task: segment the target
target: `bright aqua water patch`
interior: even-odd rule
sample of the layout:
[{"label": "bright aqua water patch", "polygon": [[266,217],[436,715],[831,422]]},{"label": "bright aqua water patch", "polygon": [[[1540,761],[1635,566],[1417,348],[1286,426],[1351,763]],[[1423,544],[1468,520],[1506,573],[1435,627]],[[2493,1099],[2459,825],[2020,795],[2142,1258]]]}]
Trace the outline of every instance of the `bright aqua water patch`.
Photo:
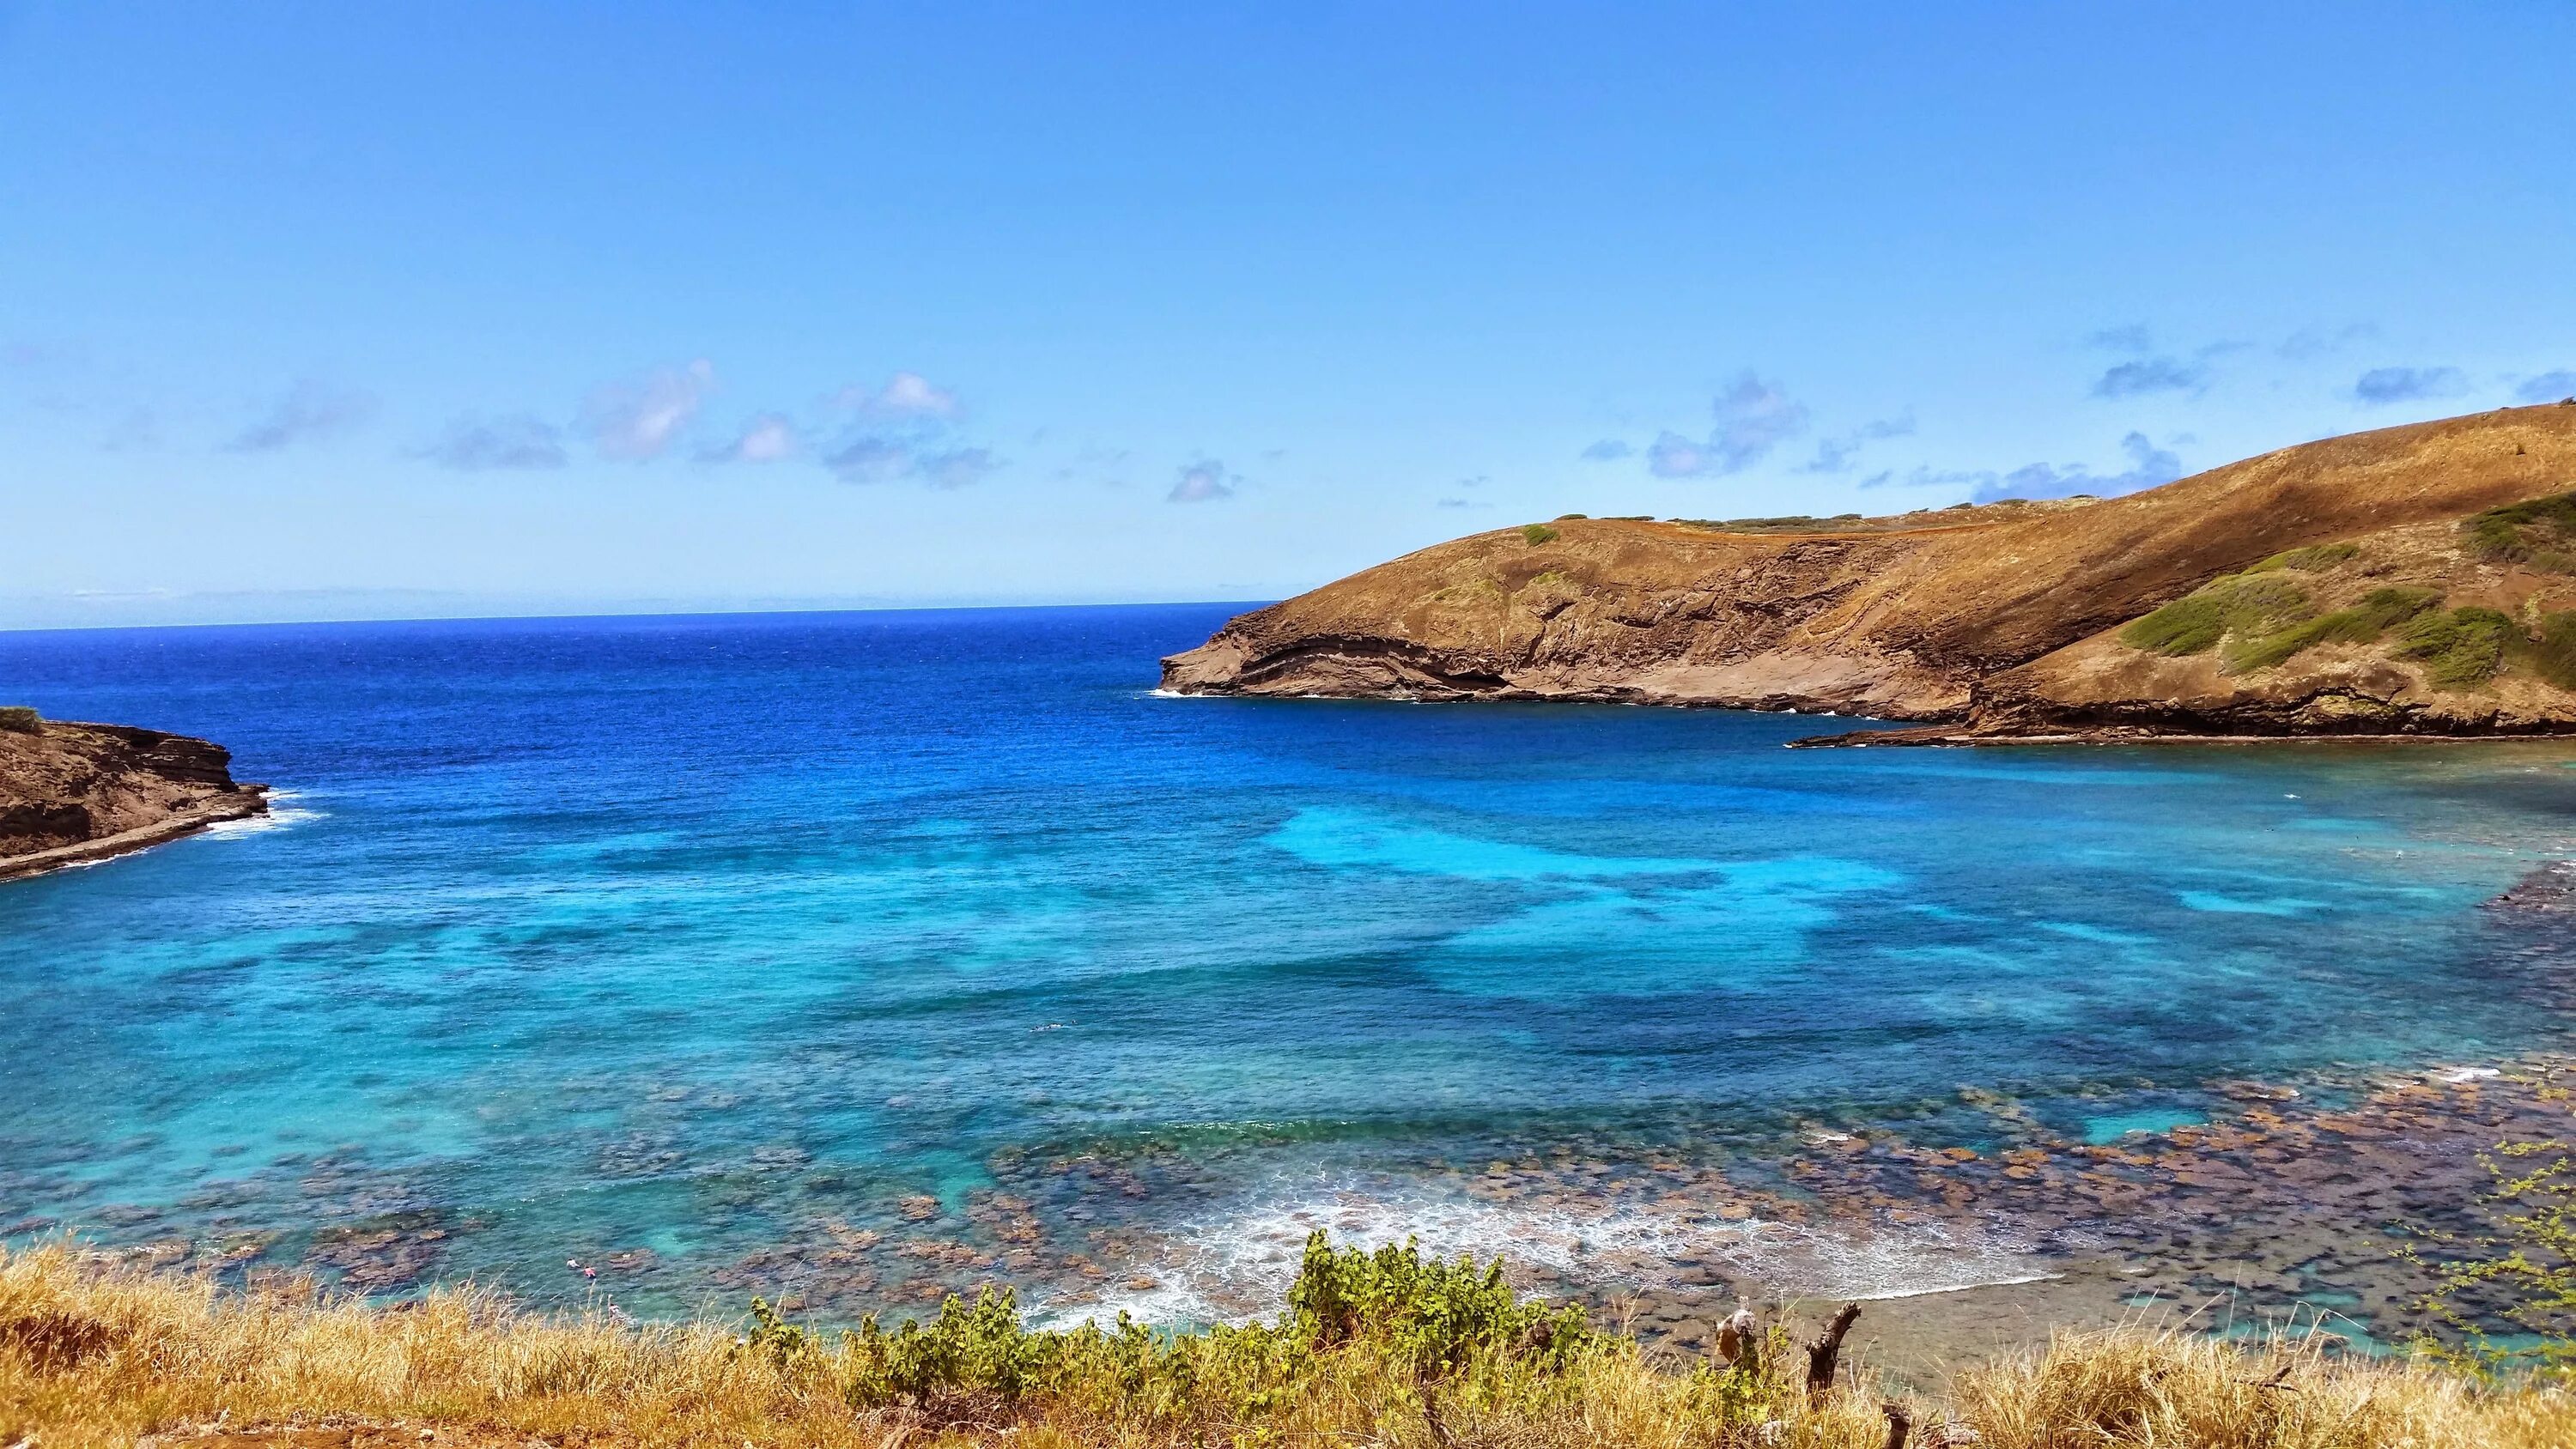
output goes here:
[{"label": "bright aqua water patch", "polygon": [[2040,921],[2033,923],[2037,929],[2096,944],[2118,947],[2152,947],[2154,938],[2134,933],[2112,930],[2079,922]]},{"label": "bright aqua water patch", "polygon": [[2190,910],[2222,914],[2242,914],[2293,917],[2326,909],[2328,902],[2294,897],[2241,898],[2208,891],[2187,890],[2177,892],[2177,898]]},{"label": "bright aqua water patch", "polygon": [[1726,867],[1714,860],[1594,857],[1410,826],[1356,811],[1312,808],[1300,811],[1265,839],[1273,846],[1314,864],[1337,867],[1366,867],[1479,881],[1588,880],[1656,875],[1720,873]]},{"label": "bright aqua water patch", "polygon": [[2092,1145],[2108,1145],[2132,1134],[2163,1133],[2177,1128],[2201,1125],[2208,1120],[2207,1113],[2178,1109],[2149,1109],[2117,1114],[2089,1117],[2083,1123],[2083,1140]]},{"label": "bright aqua water patch", "polygon": [[1203,639],[1222,608],[422,624],[0,635],[0,679],[49,716],[128,720],[224,740],[245,777],[293,785],[305,818],[0,889],[0,1225],[59,1218],[115,1239],[273,1231],[269,1262],[301,1262],[317,1228],[389,1221],[439,1225],[427,1271],[573,1298],[565,1258],[650,1249],[618,1301],[679,1312],[730,1294],[778,1243],[886,1226],[914,1193],[953,1215],[1022,1153],[1150,1163],[1168,1194],[1073,1184],[1030,1208],[1063,1243],[1251,1190],[1289,1154],[1318,1173],[1580,1142],[1753,1152],[1816,1121],[1985,1145],[1960,1086],[2003,1092],[2063,1131],[2144,1104],[2136,1090],[2372,1064],[2453,1063],[2563,1040],[2566,945],[2477,906],[2568,847],[2576,795],[2563,744],[2452,750],[1784,751],[1814,720],[1619,708],[1390,706],[1149,698],[1156,657]]},{"label": "bright aqua water patch", "polygon": [[2226,788],[2234,783],[2225,772],[2160,769],[2131,758],[2104,764],[2078,763],[2037,764],[2029,761],[1977,760],[1971,763],[1945,762],[1896,763],[1888,768],[1889,775],[1996,782],[2009,781],[2026,784],[2128,788],[2162,788],[2203,785]]},{"label": "bright aqua water patch", "polygon": [[1891,890],[1901,879],[1883,868],[1822,856],[1740,861],[1575,855],[1534,846],[1406,825],[1362,812],[1308,808],[1266,838],[1268,843],[1309,863],[1338,870],[1436,875],[1498,888],[1485,917],[1426,947],[1419,965],[1443,986],[1463,994],[1531,999],[1746,989],[1762,974],[1804,960],[1808,934],[1836,919],[1830,900],[1850,892]]}]

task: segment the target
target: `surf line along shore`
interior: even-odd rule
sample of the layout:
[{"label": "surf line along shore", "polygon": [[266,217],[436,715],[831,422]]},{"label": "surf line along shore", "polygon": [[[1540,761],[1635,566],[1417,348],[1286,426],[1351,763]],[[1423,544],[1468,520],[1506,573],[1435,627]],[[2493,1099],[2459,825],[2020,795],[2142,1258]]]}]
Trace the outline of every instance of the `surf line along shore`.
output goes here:
[{"label": "surf line along shore", "polygon": [[203,831],[213,825],[267,814],[269,787],[232,779],[228,749],[203,739],[122,725],[45,720],[26,707],[0,708],[0,882],[110,859]]},{"label": "surf line along shore", "polygon": [[[2564,1137],[2576,1058],[2555,1053],[2486,1064],[2208,1084],[2205,1119],[2092,1140],[2052,1130],[2002,1094],[1963,1094],[1992,1121],[1992,1140],[1974,1149],[1888,1127],[1809,1131],[1777,1152],[1740,1147],[1714,1159],[1632,1152],[1609,1140],[1531,1147],[1520,1155],[1307,1193],[1292,1205],[1257,1198],[1195,1215],[1180,1228],[1055,1222],[1049,1198],[1098,1196],[1091,1185],[1123,1178],[1146,1192],[1134,1216],[1149,1219],[1162,1186],[1153,1167],[1084,1155],[1014,1165],[992,1199],[1027,1216],[1021,1269],[976,1231],[997,1216],[970,1201],[963,1218],[869,1239],[860,1254],[824,1239],[771,1251],[735,1287],[788,1294],[800,1310],[830,1319],[872,1306],[901,1262],[954,1265],[953,1292],[993,1275],[1016,1283],[1051,1325],[1136,1312],[1163,1322],[1237,1320],[1273,1309],[1308,1229],[1364,1244],[1418,1236],[1427,1254],[1504,1255],[1518,1287],[1584,1303],[1653,1347],[1703,1353],[1741,1303],[1809,1315],[1853,1298],[1873,1302],[1860,1339],[1871,1362],[1904,1374],[2041,1341],[2057,1330],[2153,1320],[2221,1325],[2296,1322],[2365,1346],[2404,1341],[2425,1324],[2417,1306],[2432,1276],[2393,1248],[2412,1243],[2441,1258],[2438,1234],[2480,1232],[2477,1198],[2495,1186],[2480,1162],[2499,1143]],[[929,1283],[905,1283],[891,1296],[927,1295]]]}]

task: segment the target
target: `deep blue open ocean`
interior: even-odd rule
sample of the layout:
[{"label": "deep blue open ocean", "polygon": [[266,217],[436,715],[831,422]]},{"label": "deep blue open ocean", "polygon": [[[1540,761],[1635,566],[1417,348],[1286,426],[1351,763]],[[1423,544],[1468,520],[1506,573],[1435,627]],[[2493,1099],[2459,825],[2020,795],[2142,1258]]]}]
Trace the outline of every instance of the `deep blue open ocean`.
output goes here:
[{"label": "deep blue open ocean", "polygon": [[[1936,1136],[1966,1087],[2093,1138],[2192,1116],[2205,1084],[2475,1062],[2562,1043],[2576,1018],[2530,952],[2503,949],[2483,902],[2576,847],[2576,745],[1786,751],[1817,719],[1638,708],[1157,698],[1157,657],[1200,642],[1233,607],[1156,607],[366,624],[0,634],[0,702],[211,737],[281,793],[276,816],[103,865],[0,887],[0,1233],[190,1244],[199,1261],[310,1267],[390,1291],[473,1276],[541,1298],[595,1285],[565,1265],[615,1259],[622,1304],[678,1312],[927,1222],[968,1246],[1046,1242],[1042,1279],[1076,1250],[1109,1265],[1123,1234],[1203,1235],[1362,1191],[1472,1247],[1524,1231],[1441,1191],[1432,1166],[1554,1150],[1749,1153],[1806,1130],[1903,1118]],[[1030,1189],[1023,1164],[1072,1160],[1081,1188]],[[1205,1312],[1163,1257],[1164,1313]],[[847,1277],[857,1302],[904,1285],[883,1267]]]}]

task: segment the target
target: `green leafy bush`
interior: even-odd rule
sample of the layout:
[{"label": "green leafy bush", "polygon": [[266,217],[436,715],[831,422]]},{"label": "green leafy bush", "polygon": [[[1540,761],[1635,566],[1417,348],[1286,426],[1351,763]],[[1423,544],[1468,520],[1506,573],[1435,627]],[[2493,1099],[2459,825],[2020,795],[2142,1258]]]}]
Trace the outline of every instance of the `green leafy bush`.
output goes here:
[{"label": "green leafy bush", "polygon": [[2426,611],[2399,630],[2399,643],[2392,652],[2396,657],[2425,661],[2428,679],[2439,689],[2470,689],[2492,678],[2502,663],[2508,641],[2518,635],[2510,619],[2493,609],[2466,607],[2448,611]]},{"label": "green leafy bush", "polygon": [[[2450,1335],[2445,1342],[2426,1334],[2416,1346],[2434,1357],[2489,1375],[2501,1370],[2532,1370],[2564,1378],[2576,1378],[2576,1145],[2563,1139],[2506,1142],[2481,1160],[2492,1178],[2492,1190],[2477,1200],[2487,1227],[2474,1233],[2418,1232],[2421,1242],[2441,1245],[2431,1254],[2412,1244],[2401,1254],[2435,1270],[2435,1286],[2415,1305]],[[2565,1100],[2565,1089],[2544,1086],[2541,1094]],[[2490,1331],[2499,1325],[2509,1331],[2502,1340]]]},{"label": "green leafy bush", "polygon": [[757,1354],[784,1368],[816,1356],[820,1351],[819,1341],[808,1330],[786,1323],[765,1298],[755,1297],[749,1306],[753,1325],[737,1345],[737,1351]]},{"label": "green leafy bush", "polygon": [[2462,522],[2463,546],[2475,556],[2497,562],[2518,562],[2546,572],[2576,573],[2576,491],[2492,509]]},{"label": "green leafy bush", "polygon": [[2357,543],[2338,542],[2292,549],[2272,556],[2248,568],[2245,573],[2257,573],[2285,568],[2303,571],[2320,571],[2356,557],[2360,551]]},{"label": "green leafy bush", "polygon": [[1552,1368],[1565,1368],[1594,1346],[1597,1337],[1580,1308],[1547,1309],[1543,1304],[1521,1302],[1504,1281],[1499,1259],[1481,1272],[1469,1258],[1450,1263],[1423,1258],[1412,1241],[1375,1251],[1330,1248],[1320,1232],[1310,1235],[1300,1273],[1288,1296],[1289,1324],[1296,1335],[1318,1351],[1364,1342],[1408,1365],[1418,1378],[1433,1379],[1454,1375],[1476,1358],[1533,1355]]},{"label": "green leafy bush", "polygon": [[39,733],[42,723],[41,716],[35,708],[24,706],[0,707],[0,731],[30,734]]},{"label": "green leafy bush", "polygon": [[1577,512],[1558,515],[1556,521],[1583,520],[1588,519],[1589,515]]},{"label": "green leafy bush", "polygon": [[1560,536],[1557,530],[1544,524],[1533,523],[1523,527],[1520,532],[1529,546],[1537,546],[1553,541]]},{"label": "green leafy bush", "polygon": [[806,1332],[780,1324],[764,1302],[753,1303],[754,1326],[740,1350],[766,1353],[785,1368],[808,1362],[841,1374],[842,1394],[854,1407],[1001,1405],[1039,1396],[1125,1422],[1223,1424],[1258,1418],[1329,1373],[1387,1376],[1428,1397],[1435,1385],[1472,1377],[1480,1394],[1538,1392],[1598,1355],[1628,1351],[1627,1342],[1592,1328],[1582,1309],[1522,1301],[1502,1279],[1501,1266],[1425,1259],[1412,1242],[1371,1251],[1332,1248],[1319,1231],[1311,1236],[1284,1314],[1275,1322],[1162,1335],[1121,1314],[1115,1326],[1033,1331],[1022,1325],[1012,1293],[985,1289],[971,1305],[951,1295],[933,1318],[885,1329],[873,1315],[843,1337],[838,1358],[825,1356]]}]

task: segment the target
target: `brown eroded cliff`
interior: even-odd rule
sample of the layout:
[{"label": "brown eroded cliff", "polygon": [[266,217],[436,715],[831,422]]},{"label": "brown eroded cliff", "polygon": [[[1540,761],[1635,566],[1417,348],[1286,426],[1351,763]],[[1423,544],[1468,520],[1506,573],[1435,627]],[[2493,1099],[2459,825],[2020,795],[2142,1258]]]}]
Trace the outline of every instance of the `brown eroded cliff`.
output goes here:
[{"label": "brown eroded cliff", "polygon": [[0,880],[96,860],[188,834],[215,823],[266,812],[265,786],[235,784],[228,750],[203,740],[132,727],[32,719],[30,711],[12,709],[0,723]]},{"label": "brown eroded cliff", "polygon": [[[1566,519],[1438,544],[1231,621],[1203,646],[1164,661],[1164,686],[1177,692],[1433,699],[1564,699],[1828,711],[2019,732],[2079,725],[2247,733],[2367,732],[2526,733],[2576,729],[2576,695],[2549,653],[2552,628],[2576,629],[2576,511],[2534,502],[2576,491],[2576,404],[2495,411],[2296,445],[2120,499],[1998,504],[1783,530],[1645,520]],[[2211,628],[2147,644],[2133,624],[2184,597]],[[2495,635],[2490,668],[2467,667],[2426,637],[2454,624]],[[2491,516],[2529,503],[2523,513],[2499,534]]]}]

